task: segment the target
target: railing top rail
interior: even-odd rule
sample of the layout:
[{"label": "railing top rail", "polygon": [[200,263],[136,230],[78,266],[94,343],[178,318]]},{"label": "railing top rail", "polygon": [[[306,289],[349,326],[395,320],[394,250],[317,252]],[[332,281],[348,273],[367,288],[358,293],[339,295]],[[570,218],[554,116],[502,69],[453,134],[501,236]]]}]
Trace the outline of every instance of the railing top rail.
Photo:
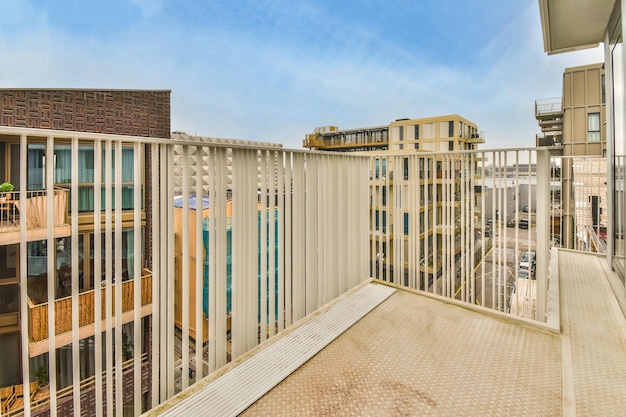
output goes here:
[{"label": "railing top rail", "polygon": [[361,154],[370,157],[376,157],[380,158],[391,157],[429,157],[445,155],[477,154],[482,154],[506,152],[533,152],[542,151],[546,149],[550,149],[550,147],[523,147],[521,148],[501,148],[481,149],[465,150],[443,151],[426,151],[417,153],[413,152],[399,151],[384,151],[384,154],[379,154],[374,151],[361,152]]},{"label": "railing top rail", "polygon": [[158,144],[216,148],[247,149],[258,151],[288,152],[293,152],[305,154],[319,154],[348,157],[353,158],[364,158],[356,153],[346,154],[336,154],[325,151],[321,151],[304,149],[278,148],[274,146],[268,146],[262,142],[254,143],[230,143],[206,142],[195,140],[174,139],[170,138],[144,137],[98,133],[80,132],[18,127],[0,126],[0,134],[18,136],[23,134],[32,138],[39,138],[44,139],[48,137],[52,137],[63,140],[69,140],[76,138],[79,140],[90,141],[99,140],[128,143]]},{"label": "railing top rail", "polygon": [[536,114],[553,113],[562,112],[562,97],[557,97],[559,98],[554,98],[538,100],[535,101],[535,110]]},{"label": "railing top rail", "polygon": [[550,98],[547,98],[535,100],[535,103],[538,104],[542,104],[558,102],[560,103],[562,101],[562,97],[554,97]]},{"label": "railing top rail", "polygon": [[[78,293],[78,296],[85,295],[92,293],[94,293],[97,288],[104,290],[104,287],[96,287],[91,289],[82,291]],[[33,304],[28,306],[32,308],[38,307],[47,306],[48,302],[44,302],[35,304],[29,296],[28,299]],[[69,300],[73,297],[70,294],[69,296],[56,298],[54,303],[62,301]],[[152,276],[152,273],[146,274],[144,269],[144,273],[142,273],[141,278],[142,281]],[[122,282],[122,285],[127,284],[133,283],[135,280],[135,278],[130,278]],[[117,283],[112,283],[113,288]]]}]

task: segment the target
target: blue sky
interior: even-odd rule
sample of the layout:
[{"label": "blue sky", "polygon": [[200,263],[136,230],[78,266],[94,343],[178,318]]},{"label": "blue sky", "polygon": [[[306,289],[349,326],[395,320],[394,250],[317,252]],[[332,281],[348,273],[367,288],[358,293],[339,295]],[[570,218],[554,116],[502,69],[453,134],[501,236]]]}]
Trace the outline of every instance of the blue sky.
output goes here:
[{"label": "blue sky", "polygon": [[288,148],[300,148],[303,137],[317,126],[332,125],[348,128],[383,125],[398,118],[417,118],[456,113],[475,122],[488,138],[484,148],[533,146],[537,125],[534,116],[534,100],[560,96],[563,68],[603,61],[602,48],[549,57],[543,51],[537,0],[440,0],[436,1],[320,0],[217,1],[167,0],[3,0],[0,22],[0,88],[93,88],[170,89],[172,93],[172,129],[199,135],[283,143]]}]

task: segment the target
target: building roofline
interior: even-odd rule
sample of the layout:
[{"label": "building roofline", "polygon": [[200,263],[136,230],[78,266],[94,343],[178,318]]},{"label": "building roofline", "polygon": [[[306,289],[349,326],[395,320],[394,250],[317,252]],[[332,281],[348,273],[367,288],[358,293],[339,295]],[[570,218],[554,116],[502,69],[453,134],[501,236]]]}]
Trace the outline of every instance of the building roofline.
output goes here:
[{"label": "building roofline", "polygon": [[92,92],[164,92],[171,93],[171,89],[126,89],[106,88],[102,89],[96,88],[29,88],[23,88],[15,87],[17,88],[10,87],[12,88],[0,88],[0,91],[69,91]]},{"label": "building roofline", "polygon": [[597,63],[589,64],[577,66],[567,67],[564,69],[564,73],[567,72],[577,71],[585,69],[593,69],[600,68],[600,69],[604,67],[604,62],[601,62]]}]

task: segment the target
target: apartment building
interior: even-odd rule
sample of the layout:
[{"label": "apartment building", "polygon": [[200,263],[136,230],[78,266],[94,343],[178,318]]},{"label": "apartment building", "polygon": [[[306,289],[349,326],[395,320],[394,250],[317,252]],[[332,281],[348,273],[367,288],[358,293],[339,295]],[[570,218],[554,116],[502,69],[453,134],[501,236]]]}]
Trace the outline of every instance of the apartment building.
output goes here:
[{"label": "apartment building", "polygon": [[[407,284],[414,272],[418,274],[422,289],[432,285],[441,274],[444,262],[453,266],[462,249],[461,222],[474,222],[478,230],[482,219],[476,207],[475,180],[478,176],[478,159],[455,156],[453,152],[476,150],[478,144],[484,143],[484,133],[472,122],[458,115],[448,115],[417,119],[398,119],[385,126],[340,130],[335,126],[318,127],[303,140],[303,146],[311,149],[338,152],[356,152],[373,155],[370,175],[372,191],[371,212],[371,276]],[[415,205],[410,209],[400,209],[395,195],[402,191],[407,195],[414,185],[409,183],[409,170],[419,170],[422,179],[415,196]],[[410,251],[417,251],[420,261],[420,271],[412,271],[407,267]],[[409,244],[409,229],[418,230],[419,242]],[[418,164],[412,167],[408,155],[423,155]],[[466,216],[463,207],[472,207],[473,216]],[[395,222],[399,222],[394,234],[393,226]],[[450,221],[454,226],[442,226]],[[447,255],[443,257],[444,247]]]},{"label": "apartment building", "polygon": [[537,146],[551,146],[553,154],[562,155],[559,178],[563,190],[560,201],[552,208],[561,217],[561,228],[558,234],[559,240],[564,247],[573,248],[589,245],[593,245],[597,251],[605,251],[606,230],[608,222],[606,174],[607,137],[605,63],[596,63],[588,65],[566,68],[563,74],[562,97],[550,99],[536,100],[535,105],[535,116],[542,131],[536,138]]},{"label": "apartment building", "polygon": [[[116,332],[110,327],[96,323],[97,317],[104,320],[111,311],[105,301],[119,286],[123,311],[133,310],[133,285],[141,283],[143,309],[140,323],[127,315],[121,323],[122,360],[132,359],[133,344],[139,344],[145,354],[150,348],[149,340],[151,295],[150,244],[150,200],[135,201],[136,176],[144,195],[151,193],[151,171],[136,165],[136,153],[142,153],[142,160],[150,161],[150,153],[129,143],[119,147],[95,147],[93,142],[73,139],[82,132],[168,138],[170,134],[170,91],[65,89],[0,89],[0,124],[15,128],[15,133],[5,133],[0,138],[0,183],[11,183],[14,189],[2,197],[0,226],[0,382],[3,415],[20,414],[24,400],[24,385],[29,384],[31,404],[41,404],[32,415],[47,415],[50,407],[46,384],[51,381],[60,394],[56,405],[59,415],[72,415],[72,402],[66,399],[78,385],[85,404],[93,403],[96,395],[94,381],[95,364],[94,343],[112,348]],[[94,158],[111,159],[120,162],[119,187],[107,186],[102,179],[106,172],[94,173]],[[132,378],[132,370],[123,364],[106,362],[105,369],[124,369],[124,385]],[[104,259],[104,249],[108,244],[119,257],[119,269]],[[119,218],[113,219],[105,214],[107,205],[120,208]],[[111,227],[120,232],[112,241],[105,241],[104,230]],[[79,330],[79,345],[73,350],[72,333]],[[79,307],[79,329],[73,321],[73,311]],[[46,129],[34,134],[24,133],[23,128]],[[150,367],[148,354],[142,372],[148,375]],[[25,264],[27,288],[20,281]],[[30,362],[25,366],[22,353],[26,348]],[[95,416],[96,409],[85,407],[83,411]],[[23,379],[23,369],[29,369],[30,380]],[[145,383],[141,390],[147,395],[151,386]],[[77,188],[71,188],[72,179],[77,176]],[[134,221],[135,213],[140,213],[139,225]],[[53,321],[48,319],[51,309],[55,312]],[[78,162],[77,171],[72,170],[74,160]],[[72,295],[77,296],[77,305],[72,304]],[[123,402],[133,401],[126,394]],[[96,328],[101,328],[102,334],[96,335]],[[96,315],[97,305],[103,309]],[[75,228],[76,238],[70,237]]]}]

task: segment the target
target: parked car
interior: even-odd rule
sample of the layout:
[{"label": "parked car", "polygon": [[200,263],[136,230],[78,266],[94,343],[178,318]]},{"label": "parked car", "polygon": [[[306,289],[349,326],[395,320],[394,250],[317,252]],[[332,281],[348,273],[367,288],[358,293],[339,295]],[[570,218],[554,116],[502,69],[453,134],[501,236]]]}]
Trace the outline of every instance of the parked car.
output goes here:
[{"label": "parked car", "polygon": [[519,228],[524,229],[528,229],[529,227],[529,223],[528,219],[520,219],[518,223],[519,224]]},{"label": "parked car", "polygon": [[492,235],[492,231],[490,227],[486,227],[488,228],[485,228],[484,232],[484,236],[487,237],[493,236]]},{"label": "parked car", "polygon": [[522,212],[527,213],[529,212],[529,207],[526,205],[522,207]]},{"label": "parked car", "polygon": [[528,269],[519,269],[517,272],[517,278],[528,279],[531,275]]},{"label": "parked car", "polygon": [[509,219],[508,221],[507,219],[506,226],[509,227],[515,227],[515,221],[513,219]]},{"label": "parked car", "polygon": [[536,264],[536,252],[532,251],[527,251],[522,254],[522,257],[519,266],[520,269],[526,269],[532,272],[535,268]]}]

